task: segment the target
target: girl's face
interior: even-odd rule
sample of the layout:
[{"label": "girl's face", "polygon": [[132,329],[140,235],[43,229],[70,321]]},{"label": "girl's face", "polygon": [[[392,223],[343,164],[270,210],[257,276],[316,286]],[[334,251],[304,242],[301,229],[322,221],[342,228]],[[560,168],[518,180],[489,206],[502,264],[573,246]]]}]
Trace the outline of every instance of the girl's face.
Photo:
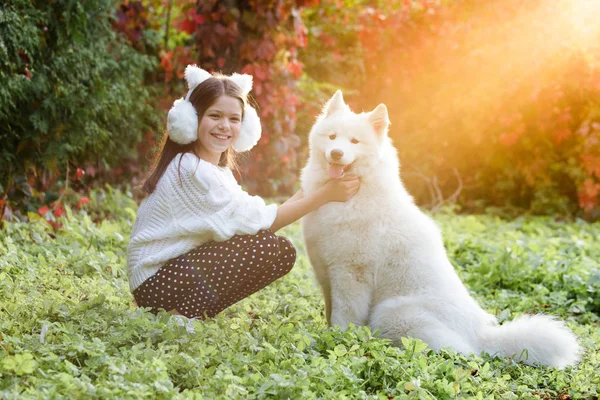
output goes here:
[{"label": "girl's face", "polygon": [[200,121],[198,129],[198,151],[200,158],[217,165],[222,153],[226,151],[234,140],[238,137],[241,128],[242,110],[239,100],[233,97],[222,95],[216,100],[214,104],[207,109]]}]

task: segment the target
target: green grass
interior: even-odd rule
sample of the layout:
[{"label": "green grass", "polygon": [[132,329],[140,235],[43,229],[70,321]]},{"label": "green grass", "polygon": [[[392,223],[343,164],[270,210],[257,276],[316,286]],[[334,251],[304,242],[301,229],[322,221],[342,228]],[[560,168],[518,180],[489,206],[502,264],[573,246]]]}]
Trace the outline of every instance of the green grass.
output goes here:
[{"label": "green grass", "polygon": [[488,216],[459,216],[441,213],[435,217],[442,227],[448,251],[462,279],[483,307],[505,321],[525,312],[546,312],[564,318],[579,337],[586,351],[581,365],[563,371],[521,365],[510,360],[486,357],[466,358],[450,351],[432,352],[420,341],[406,340],[408,350],[393,347],[361,326],[344,333],[326,326],[320,292],[314,282],[297,223],[284,231],[298,247],[298,261],[292,273],[205,323],[165,314],[155,316],[133,305],[126,278],[125,251],[136,204],[126,195],[112,190],[94,193],[88,213],[72,214],[55,235],[44,221],[6,224],[0,235],[0,399],[54,398],[146,398],[150,399],[281,398],[301,399],[322,398],[440,398],[585,398],[598,398],[600,362],[600,267],[599,224],[553,222],[547,218],[525,218],[507,222]]}]

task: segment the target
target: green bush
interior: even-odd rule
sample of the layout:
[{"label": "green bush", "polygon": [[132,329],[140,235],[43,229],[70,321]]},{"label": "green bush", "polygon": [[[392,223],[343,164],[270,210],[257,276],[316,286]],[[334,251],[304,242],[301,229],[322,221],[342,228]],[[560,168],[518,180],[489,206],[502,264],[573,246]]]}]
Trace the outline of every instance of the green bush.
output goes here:
[{"label": "green bush", "polygon": [[112,0],[91,0],[86,2],[10,0],[0,5],[0,150],[0,191],[8,196],[8,201],[17,201],[24,196],[33,195],[27,181],[34,176],[37,184],[64,172],[68,162],[73,167],[92,161],[109,166],[129,153],[152,121],[152,108],[148,103],[151,91],[143,85],[144,74],[155,67],[157,60],[135,50],[112,28],[117,3]]}]

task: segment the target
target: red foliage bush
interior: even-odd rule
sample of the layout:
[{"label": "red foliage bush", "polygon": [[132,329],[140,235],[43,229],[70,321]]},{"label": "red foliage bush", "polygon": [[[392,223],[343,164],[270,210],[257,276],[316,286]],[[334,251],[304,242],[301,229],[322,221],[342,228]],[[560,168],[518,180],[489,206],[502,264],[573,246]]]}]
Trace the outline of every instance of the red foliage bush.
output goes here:
[{"label": "red foliage bush", "polygon": [[297,96],[295,92],[295,83],[302,73],[302,65],[297,59],[298,48],[306,46],[306,30],[297,8],[312,3],[308,1],[256,0],[245,2],[224,2],[209,0],[165,3],[160,11],[151,16],[156,22],[139,20],[147,14],[129,0],[121,8],[119,29],[124,30],[133,41],[139,26],[170,26],[171,30],[159,53],[161,75],[157,78],[164,83],[159,107],[166,111],[174,99],[183,95],[185,88],[181,81],[186,65],[194,63],[211,72],[218,71],[228,74],[235,72],[253,74],[254,82],[252,94],[260,115],[263,129],[262,138],[249,157],[244,157],[240,164],[244,184],[253,192],[268,196],[290,192],[297,179],[298,165],[297,152],[301,143],[295,133]]}]

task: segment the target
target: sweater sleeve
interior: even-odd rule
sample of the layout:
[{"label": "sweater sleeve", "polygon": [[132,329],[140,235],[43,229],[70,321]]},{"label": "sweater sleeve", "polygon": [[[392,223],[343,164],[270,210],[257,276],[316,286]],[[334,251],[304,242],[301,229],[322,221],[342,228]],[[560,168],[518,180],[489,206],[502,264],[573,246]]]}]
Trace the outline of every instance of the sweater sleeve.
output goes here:
[{"label": "sweater sleeve", "polygon": [[219,241],[227,240],[236,235],[256,234],[260,230],[269,229],[275,220],[277,213],[277,204],[266,205],[263,199],[258,196],[251,196],[240,187],[229,170],[219,168],[204,161],[199,160],[191,155],[187,155],[182,162],[182,173],[189,177],[190,193],[184,196],[184,206],[191,220],[182,219],[181,223],[185,226],[187,230],[201,234],[205,234],[207,229],[211,231],[212,240]]},{"label": "sweater sleeve", "polygon": [[255,234],[260,230],[265,229],[269,229],[272,225],[276,218],[278,206],[275,204],[266,205],[263,199],[258,196],[252,196],[243,190],[238,184],[233,194],[234,202],[232,213],[233,218],[240,223],[237,225],[235,234],[241,235],[248,234]]}]

